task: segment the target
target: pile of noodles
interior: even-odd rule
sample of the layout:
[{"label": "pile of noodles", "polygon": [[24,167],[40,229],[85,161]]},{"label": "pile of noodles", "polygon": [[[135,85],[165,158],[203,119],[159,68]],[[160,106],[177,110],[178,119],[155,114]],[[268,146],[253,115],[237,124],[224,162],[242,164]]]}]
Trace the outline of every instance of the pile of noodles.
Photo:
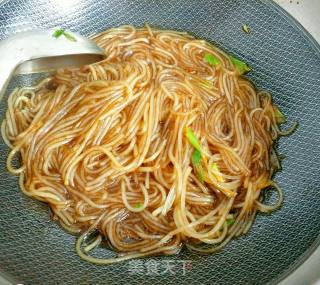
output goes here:
[{"label": "pile of noodles", "polygon": [[[15,89],[8,99],[8,109],[1,128],[4,140],[11,149],[7,163],[8,171],[20,176],[20,187],[26,195],[49,204],[56,219],[70,232],[81,234],[77,242],[77,253],[86,260],[103,264],[154,254],[176,254],[184,243],[189,249],[205,252],[213,252],[225,246],[231,238],[247,232],[251,225],[257,212],[269,212],[279,207],[282,201],[282,192],[270,179],[278,163],[273,148],[273,143],[280,133],[275,108],[268,92],[258,92],[250,82],[239,74],[229,55],[205,41],[196,39],[186,33],[146,28],[137,29],[131,26],[124,26],[108,30],[93,38],[104,49],[107,56],[103,62],[80,68],[59,70],[54,76],[43,81],[38,86]],[[108,242],[118,255],[109,259],[100,259],[87,254],[103,241]],[[201,180],[192,162],[192,158],[195,148],[185,134],[189,130],[201,146]],[[278,192],[277,204],[266,205],[262,203],[261,190],[271,184]],[[203,59],[205,54],[213,55],[221,64],[211,65]],[[12,161],[17,154],[21,154],[21,168],[12,167]]]}]

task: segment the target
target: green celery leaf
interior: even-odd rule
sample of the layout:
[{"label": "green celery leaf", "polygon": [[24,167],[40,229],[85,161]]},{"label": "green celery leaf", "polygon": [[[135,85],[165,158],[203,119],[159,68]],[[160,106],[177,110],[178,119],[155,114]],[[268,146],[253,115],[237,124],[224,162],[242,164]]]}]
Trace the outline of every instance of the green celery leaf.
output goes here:
[{"label": "green celery leaf", "polygon": [[231,61],[239,72],[241,74],[247,73],[248,72],[252,70],[246,63],[232,56],[230,56]]},{"label": "green celery leaf", "polygon": [[188,128],[186,128],[186,130],[185,134],[188,140],[192,146],[200,152],[201,152],[201,147],[200,143],[196,137],[192,129]]},{"label": "green celery leaf", "polygon": [[221,63],[220,60],[213,55],[208,53],[206,53],[204,57],[204,60],[211,65],[216,66],[220,64]]},{"label": "green celery leaf", "polygon": [[64,30],[62,29],[57,29],[57,31],[56,29],[52,35],[53,37],[57,38],[61,36],[63,33],[64,35]]}]

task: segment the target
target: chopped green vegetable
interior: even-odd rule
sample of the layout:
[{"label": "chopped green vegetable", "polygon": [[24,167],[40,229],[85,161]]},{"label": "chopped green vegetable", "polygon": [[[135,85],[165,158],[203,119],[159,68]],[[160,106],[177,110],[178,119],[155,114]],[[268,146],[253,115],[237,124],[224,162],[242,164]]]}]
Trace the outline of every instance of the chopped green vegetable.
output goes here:
[{"label": "chopped green vegetable", "polygon": [[201,183],[204,183],[205,177],[204,171],[202,166],[200,162],[199,164],[195,165],[194,168],[195,172],[197,176],[197,177]]},{"label": "chopped green vegetable", "polygon": [[77,41],[75,37],[69,33],[65,32],[64,31],[64,36],[70,41],[76,42]]},{"label": "chopped green vegetable", "polygon": [[201,161],[201,152],[199,150],[195,149],[192,155],[192,159],[190,160],[192,160],[192,164],[195,165],[200,163]]},{"label": "chopped green vegetable", "polygon": [[204,171],[201,162],[202,157],[201,156],[201,152],[199,150],[195,149],[193,152],[191,159],[194,170],[200,182],[203,183],[204,181]]},{"label": "chopped green vegetable", "polygon": [[250,29],[248,25],[244,24],[242,27],[242,29],[245,33],[249,34],[250,33]]},{"label": "chopped green vegetable", "polygon": [[189,142],[195,149],[193,152],[191,159],[191,160],[195,173],[197,176],[200,182],[203,183],[204,181],[204,171],[201,162],[201,147],[200,143],[196,137],[192,129],[188,128],[186,128],[186,130],[185,134]]},{"label": "chopped green vegetable", "polygon": [[213,55],[208,53],[206,53],[204,57],[204,60],[211,65],[216,66],[220,64],[221,63],[220,60]]},{"label": "chopped green vegetable", "polygon": [[237,70],[238,70],[240,74],[243,74],[252,70],[246,63],[232,56],[230,56],[231,61],[235,66]]},{"label": "chopped green vegetable", "polygon": [[280,123],[284,123],[286,122],[286,118],[282,113],[277,106],[274,106],[274,112],[277,123],[282,124]]},{"label": "chopped green vegetable", "polygon": [[188,140],[193,147],[201,153],[201,147],[200,143],[196,137],[192,129],[188,128],[186,128],[186,132],[185,134]]},{"label": "chopped green vegetable", "polygon": [[[224,180],[221,175],[215,174],[214,174],[218,182],[224,182]],[[215,171],[220,173],[220,171],[218,165],[215,163],[213,163],[212,166],[213,170],[215,170]]]},{"label": "chopped green vegetable", "polygon": [[137,208],[142,208],[143,205],[139,202],[140,203],[138,203],[133,207],[136,208],[139,209]]},{"label": "chopped green vegetable", "polygon": [[53,37],[57,38],[61,36],[63,33],[64,35],[64,30],[63,29],[59,29],[55,31],[52,35]]},{"label": "chopped green vegetable", "polygon": [[67,31],[66,33],[64,29],[57,29],[52,35],[53,37],[58,38],[62,35],[63,35],[69,40],[75,42],[77,41],[75,37],[69,33]]},{"label": "chopped green vegetable", "polygon": [[230,226],[234,224],[235,220],[236,219],[231,218],[226,220],[228,226]]}]

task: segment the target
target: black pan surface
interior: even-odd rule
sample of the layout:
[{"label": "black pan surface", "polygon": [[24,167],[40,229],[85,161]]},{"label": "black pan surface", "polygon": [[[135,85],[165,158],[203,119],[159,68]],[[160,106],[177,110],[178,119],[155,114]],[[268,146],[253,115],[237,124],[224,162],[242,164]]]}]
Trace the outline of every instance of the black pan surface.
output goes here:
[{"label": "black pan surface", "polygon": [[[19,189],[17,177],[10,176],[5,167],[8,150],[1,139],[0,146],[0,272],[16,283],[31,284],[222,284],[275,284],[302,262],[319,243],[320,223],[320,147],[320,64],[319,47],[301,27],[271,1],[245,0],[177,0],[173,1],[141,0],[112,0],[108,1],[86,0],[13,0],[0,2],[0,40],[16,32],[39,28],[63,27],[88,35],[122,24],[142,25],[147,22],[152,26],[186,31],[212,42],[249,63],[254,70],[249,76],[256,86],[270,91],[289,121],[288,125],[295,121],[299,121],[299,128],[292,136],[281,139],[278,146],[279,153],[284,154],[283,170],[274,177],[284,190],[285,200],[283,207],[271,215],[260,215],[247,235],[233,241],[221,252],[211,255],[200,255],[183,250],[179,256],[155,257],[106,266],[99,266],[83,262],[75,252],[75,237],[66,233],[56,224],[50,221],[48,207],[23,195]],[[19,76],[11,82],[9,88],[33,83],[37,78]],[[251,34],[242,33],[242,24],[250,25]],[[1,119],[7,104],[3,100],[0,107]],[[97,254],[108,255],[105,249]],[[183,271],[183,261],[187,265]]]}]

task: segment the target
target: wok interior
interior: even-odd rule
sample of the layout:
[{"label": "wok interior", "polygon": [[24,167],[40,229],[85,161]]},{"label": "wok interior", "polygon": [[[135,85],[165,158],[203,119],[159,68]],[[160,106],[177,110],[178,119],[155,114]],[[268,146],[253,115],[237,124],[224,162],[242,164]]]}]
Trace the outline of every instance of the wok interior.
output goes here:
[{"label": "wok interior", "polygon": [[[159,27],[190,31],[197,36],[216,42],[226,50],[244,58],[253,66],[252,80],[259,87],[270,91],[281,108],[288,116],[290,122],[298,120],[300,124],[298,131],[284,142],[279,144],[279,151],[286,156],[283,171],[275,177],[285,191],[285,202],[281,210],[270,217],[262,216],[256,222],[250,234],[231,243],[223,252],[210,256],[200,256],[184,252],[180,256],[158,259],[162,267],[164,260],[192,260],[192,270],[184,275],[177,269],[176,275],[148,275],[148,282],[173,283],[177,280],[184,283],[195,281],[204,283],[227,284],[239,284],[248,283],[263,284],[270,281],[274,282],[292,266],[296,264],[301,255],[306,254],[311,244],[316,243],[320,229],[318,218],[320,214],[320,206],[318,190],[315,186],[319,184],[317,158],[319,151],[317,145],[319,134],[319,84],[317,80],[320,65],[319,58],[313,46],[297,27],[288,23],[288,19],[269,4],[255,1],[198,1],[196,6],[193,1],[177,1],[166,5],[143,1],[129,3],[113,1],[104,2],[80,1],[74,7],[50,4],[41,1],[36,5],[31,1],[24,2],[10,1],[0,6],[4,16],[0,21],[2,37],[23,28],[25,24],[20,16],[24,14],[28,22],[28,28],[37,27],[51,27],[59,23],[86,35],[122,24],[142,25],[146,22]],[[4,257],[1,262],[1,269],[18,281],[30,280],[34,283],[43,283],[88,282],[115,284],[120,281],[125,281],[130,275],[130,284],[138,284],[147,279],[145,275],[131,274],[129,264],[118,264],[113,266],[95,267],[79,261],[72,247],[75,238],[65,233],[56,225],[51,223],[46,206],[23,196],[19,191],[18,184],[14,177],[9,177],[5,167],[5,158],[8,150],[2,142],[0,160],[1,170],[0,179],[3,184],[0,212],[1,242],[1,251]],[[20,76],[11,82],[10,89],[30,83],[30,77]],[[244,21],[249,22],[252,32],[250,37],[241,32],[241,26]],[[6,104],[1,101],[1,113],[3,117]]]}]

